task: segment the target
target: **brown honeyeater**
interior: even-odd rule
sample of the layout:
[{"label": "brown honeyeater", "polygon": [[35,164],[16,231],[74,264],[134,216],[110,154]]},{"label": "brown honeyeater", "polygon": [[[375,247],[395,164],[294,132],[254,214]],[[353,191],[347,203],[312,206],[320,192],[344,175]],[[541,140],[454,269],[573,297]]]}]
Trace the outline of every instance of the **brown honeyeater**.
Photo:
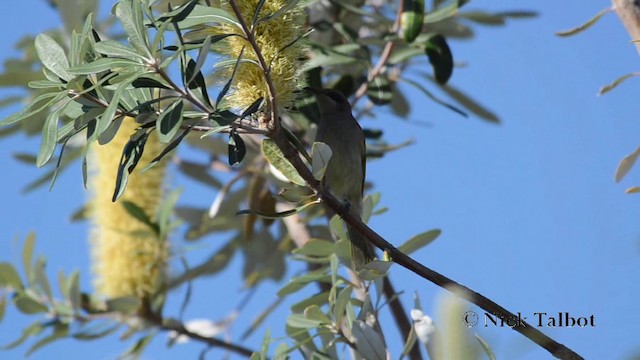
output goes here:
[{"label": "brown honeyeater", "polygon": [[[314,94],[320,111],[320,116],[315,141],[324,143],[330,147],[332,152],[324,177],[324,181],[332,193],[340,199],[346,201],[350,214],[361,220],[364,181],[366,169],[365,148],[365,139],[363,131],[359,124],[352,114],[352,110],[349,102],[342,93],[331,89],[322,89],[306,88],[305,90]],[[351,243],[352,269],[358,270],[374,259],[375,254],[371,245],[359,232],[346,223],[348,236]]]}]

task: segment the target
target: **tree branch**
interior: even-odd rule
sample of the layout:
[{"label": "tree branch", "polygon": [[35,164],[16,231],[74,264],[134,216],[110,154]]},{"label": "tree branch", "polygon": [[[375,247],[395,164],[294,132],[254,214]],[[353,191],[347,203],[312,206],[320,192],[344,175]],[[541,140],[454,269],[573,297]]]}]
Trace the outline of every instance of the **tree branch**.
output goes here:
[{"label": "tree branch", "polygon": [[[283,153],[296,169],[300,175],[319,196],[324,203],[335,212],[347,223],[357,230],[378,248],[388,253],[394,262],[423,278],[441,287],[474,304],[489,313],[506,318],[515,318],[515,315],[488,298],[421,264],[400,251],[361,221],[350,214],[345,207],[343,203],[327,190],[321,187],[319,181],[314,178],[311,172],[300,157],[295,147],[289,143],[283,132],[272,133],[272,137]],[[546,350],[558,359],[584,359],[572,350],[550,338],[524,321],[512,328],[517,331]]]}]

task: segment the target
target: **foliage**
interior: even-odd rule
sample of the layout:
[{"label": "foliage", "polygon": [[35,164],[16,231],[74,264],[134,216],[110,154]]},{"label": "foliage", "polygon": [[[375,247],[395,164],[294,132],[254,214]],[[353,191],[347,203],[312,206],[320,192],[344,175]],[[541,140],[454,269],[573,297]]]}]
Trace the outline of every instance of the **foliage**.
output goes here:
[{"label": "foliage", "polygon": [[[375,261],[358,275],[339,265],[349,263],[346,237],[337,217],[332,220],[330,233],[313,189],[290,162],[272,133],[280,128],[313,169],[316,180],[321,179],[329,152],[317,143],[310,156],[307,152],[318,113],[310,97],[300,94],[280,107],[268,77],[263,80],[269,90],[252,97],[252,101],[234,102],[249,69],[259,68],[262,77],[293,46],[304,45],[306,57],[298,70],[305,83],[318,88],[331,87],[353,96],[356,117],[373,116],[372,107],[387,106],[399,117],[409,117],[411,111],[402,82],[435,102],[466,116],[467,111],[491,123],[499,121],[497,116],[448,83],[456,67],[449,39],[472,38],[474,25],[503,25],[507,19],[536,15],[521,11],[498,13],[460,10],[466,1],[434,1],[431,11],[425,12],[425,2],[409,0],[394,18],[395,2],[382,1],[373,8],[362,1],[304,2],[289,0],[278,10],[265,13],[266,1],[253,2],[254,14],[241,16],[233,5],[241,0],[221,4],[195,0],[172,6],[163,1],[121,0],[114,7],[115,20],[124,33],[113,27],[114,17],[99,21],[92,15],[98,7],[94,1],[75,17],[68,1],[57,1],[66,28],[25,39],[18,45],[25,55],[24,67],[8,60],[0,85],[25,89],[28,95],[5,98],[2,105],[24,101],[29,104],[21,111],[0,121],[2,136],[22,131],[29,135],[42,134],[38,155],[22,154],[15,156],[41,167],[50,166],[52,170],[26,187],[30,190],[54,178],[72,161],[81,161],[86,184],[89,149],[111,143],[125,117],[134,117],[138,125],[122,150],[112,198],[115,202],[126,192],[127,178],[133,171],[151,168],[185,143],[209,156],[210,162],[202,163],[176,156],[177,169],[189,177],[218,191],[217,197],[207,209],[176,205],[178,194],[170,196],[154,218],[140,211],[133,202],[122,203],[132,217],[147,225],[150,231],[167,236],[173,227],[172,213],[186,223],[185,244],[201,240],[212,234],[229,234],[229,240],[201,264],[183,263],[183,271],[175,273],[158,293],[149,298],[100,299],[79,289],[79,274],[59,275],[60,299],[55,297],[44,271],[44,257],[32,264],[33,237],[25,241],[24,281],[11,263],[0,263],[1,305],[3,309],[9,293],[17,310],[39,318],[10,347],[17,346],[31,337],[38,338],[28,353],[61,337],[90,340],[124,329],[124,336],[138,339],[128,353],[139,354],[159,329],[254,358],[267,358],[272,339],[267,331],[262,349],[252,350],[203,335],[161,312],[166,297],[182,286],[190,289],[192,280],[223,271],[237,252],[244,253],[244,287],[253,288],[266,279],[283,280],[289,258],[306,262],[309,270],[290,279],[278,292],[279,297],[298,297],[298,291],[312,284],[318,287],[316,295],[296,301],[286,322],[287,341],[279,344],[274,351],[276,359],[298,350],[307,358],[340,358],[349,349],[368,359],[387,358],[385,334],[376,322],[378,313],[389,306],[396,317],[407,316],[407,310],[392,310],[399,294],[383,292],[390,261]],[[308,11],[308,22],[316,31],[302,33],[289,44],[281,45],[265,60],[255,48],[262,24],[274,24],[304,6]],[[381,129],[367,129],[369,155],[379,157],[404,145],[387,145]],[[410,239],[401,248],[406,254],[431,243],[441,232],[433,229]],[[155,132],[165,149],[149,163],[140,163],[148,139]],[[364,218],[384,213],[378,193],[365,198]],[[404,353],[420,356],[411,327],[399,329],[408,343]],[[257,330],[273,307],[267,308],[246,331],[245,337]],[[234,55],[224,49],[241,37],[246,43]],[[460,105],[454,105],[434,95],[433,89],[441,90]],[[180,255],[183,244],[176,241],[174,253]],[[429,62],[433,75],[424,74]]]}]

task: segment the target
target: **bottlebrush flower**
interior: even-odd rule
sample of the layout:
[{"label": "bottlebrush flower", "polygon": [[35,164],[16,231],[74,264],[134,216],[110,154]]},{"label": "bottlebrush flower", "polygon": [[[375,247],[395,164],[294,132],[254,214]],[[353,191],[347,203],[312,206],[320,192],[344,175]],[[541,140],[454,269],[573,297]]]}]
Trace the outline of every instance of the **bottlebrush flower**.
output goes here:
[{"label": "bottlebrush flower", "polygon": [[112,202],[116,176],[122,151],[129,138],[138,126],[133,118],[127,117],[123,122],[116,136],[107,145],[95,146],[93,163],[96,169],[91,175],[90,185],[92,190],[92,198],[90,202],[93,227],[91,233],[91,243],[93,259],[94,282],[99,293],[108,297],[135,296],[142,298],[156,291],[162,281],[169,252],[166,239],[160,239],[143,223],[130,215],[122,204],[123,201],[131,201],[144,210],[152,220],[163,197],[164,186],[163,181],[167,162],[163,161],[143,174],[138,173],[148,163],[163,149],[154,132],[149,136],[143,155],[135,171],[130,175],[125,193],[116,203]]}]

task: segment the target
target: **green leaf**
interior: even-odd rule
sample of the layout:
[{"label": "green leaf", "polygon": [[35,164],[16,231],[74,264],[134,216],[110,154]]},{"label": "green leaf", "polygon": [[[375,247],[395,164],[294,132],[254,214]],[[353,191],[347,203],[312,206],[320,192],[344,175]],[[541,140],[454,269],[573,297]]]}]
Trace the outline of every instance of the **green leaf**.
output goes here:
[{"label": "green leaf", "polygon": [[401,33],[405,41],[409,43],[413,42],[422,30],[425,10],[425,0],[406,0],[402,2],[403,6],[400,22]]},{"label": "green leaf", "polygon": [[7,295],[4,294],[0,295],[0,322],[1,322],[4,316],[6,308],[6,296]]},{"label": "green leaf", "polygon": [[609,12],[613,10],[611,7],[602,10],[592,18],[583,24],[575,28],[563,31],[556,32],[555,35],[562,37],[566,37],[574,35],[583,31],[589,28],[597,22],[602,17]]},{"label": "green leaf", "polygon": [[74,77],[67,71],[69,68],[69,64],[63,48],[47,34],[39,34],[35,40],[35,48],[39,58],[42,62],[43,66],[62,79],[68,81]]},{"label": "green leaf", "polygon": [[58,125],[60,114],[64,109],[64,105],[49,114],[46,119],[42,131],[42,140],[40,149],[37,157],[36,164],[40,168],[49,161],[53,155],[57,142],[57,137]]},{"label": "green leaf", "polygon": [[[318,204],[318,201],[312,201],[299,206],[292,209],[281,212],[271,213],[260,212],[260,211],[250,209],[246,210],[239,210],[235,215],[247,215],[251,214],[256,215],[262,218],[269,219],[279,219],[291,216],[302,211],[311,206]],[[215,210],[213,213],[215,214]]]},{"label": "green leaf", "polygon": [[382,74],[383,75],[376,76],[371,82],[367,90],[367,97],[376,105],[385,105],[391,103],[393,94],[391,84],[389,80],[386,75]]},{"label": "green leaf", "polygon": [[228,147],[228,159],[229,165],[234,166],[238,166],[244,158],[246,154],[246,147],[243,140],[237,132],[231,131],[229,136]]},{"label": "green leaf", "polygon": [[469,116],[465,112],[450,104],[440,99],[434,95],[422,85],[415,81],[403,78],[399,78],[400,81],[407,83],[415,87],[432,100],[438,104],[443,106],[465,117]]},{"label": "green leaf", "polygon": [[264,102],[264,99],[265,98],[261,97],[257,99],[243,111],[239,118],[242,120],[258,111]]},{"label": "green leaf", "polygon": [[135,311],[139,309],[141,305],[141,300],[134,296],[125,296],[117,298],[106,300],[107,311],[117,311],[123,313],[130,313]]},{"label": "green leaf", "polygon": [[36,336],[43,331],[44,327],[40,322],[36,322],[23,329],[22,333],[20,337],[14,341],[6,345],[2,346],[2,349],[6,350],[14,348],[20,345],[25,341],[31,336]]},{"label": "green leaf", "polygon": [[633,77],[640,76],[640,73],[631,73],[620,77],[611,83],[600,88],[598,95],[600,96],[605,94],[617,87],[619,85],[626,80]]},{"label": "green leaf", "polygon": [[272,139],[264,139],[261,144],[261,149],[263,154],[270,164],[284,175],[288,179],[295,184],[302,186],[306,186],[306,181],[299,175],[297,171],[285,156]]},{"label": "green leaf", "polygon": [[305,255],[317,257],[323,257],[331,255],[334,251],[334,246],[333,242],[317,239],[310,239],[300,248],[294,250],[293,253],[300,255]]},{"label": "green leaf", "polygon": [[130,0],[120,0],[115,7],[115,13],[127,35],[130,43],[138,52],[143,53],[148,57],[150,53],[146,30],[144,24],[142,10],[142,4],[136,1]]},{"label": "green leaf", "polygon": [[149,169],[157,164],[161,159],[178,146],[190,131],[192,127],[189,127],[184,130],[180,136],[179,136],[169,144],[168,144],[166,148],[144,168],[141,172],[143,173]]},{"label": "green leaf", "polygon": [[0,265],[0,288],[8,287],[16,291],[22,289],[23,287],[20,277],[17,271],[13,265],[7,262],[2,262]]},{"label": "green leaf", "polygon": [[287,319],[286,325],[295,328],[307,329],[316,328],[322,325],[322,321],[307,318],[304,314],[291,314]]},{"label": "green leaf", "polygon": [[491,348],[491,347],[481,336],[476,333],[473,334],[481,346],[487,356],[489,360],[496,360],[496,358],[495,354]]},{"label": "green leaf", "polygon": [[53,333],[39,340],[34,344],[30,347],[26,354],[28,356],[35,352],[35,351],[52,342],[66,337],[69,335],[69,324],[57,323],[53,327]]},{"label": "green leaf", "polygon": [[234,62],[234,66],[233,71],[231,75],[219,93],[216,100],[216,109],[222,101],[229,90],[230,88],[236,73],[239,65],[243,58],[244,51],[244,47],[243,47],[239,54],[237,59]]},{"label": "green leaf", "polygon": [[266,319],[283,301],[285,298],[279,297],[258,315],[252,322],[250,326],[241,336],[241,340],[246,340]]},{"label": "green leaf", "polygon": [[619,182],[626,176],[629,171],[634,165],[640,155],[640,146],[636,150],[621,160],[616,171],[615,176],[615,182]]},{"label": "green leaf", "polygon": [[188,17],[181,21],[177,24],[181,29],[193,27],[198,25],[214,23],[221,24],[229,24],[241,29],[240,25],[236,18],[224,10],[218,8],[200,5],[196,5],[195,7]]},{"label": "green leaf", "polygon": [[430,230],[415,236],[400,246],[399,245],[398,250],[407,255],[408,255],[421,248],[429,244],[434,240],[441,234],[441,230],[437,229],[433,229],[435,230]]},{"label": "green leaf", "polygon": [[171,216],[174,211],[175,206],[183,191],[180,187],[176,189],[172,190],[166,198],[161,204],[157,212],[157,221],[159,228],[162,239],[168,232],[170,228],[170,224]]},{"label": "green leaf", "polygon": [[116,331],[121,326],[118,324],[108,327],[104,324],[97,324],[99,325],[94,327],[98,329],[90,329],[76,332],[70,335],[75,339],[87,341],[88,340],[93,340],[102,338]]},{"label": "green leaf", "polygon": [[[6,118],[0,121],[0,126],[10,125],[17,122],[30,117],[46,109],[48,110],[51,106],[67,96],[67,92],[61,92],[57,93],[46,93],[39,96],[30,103],[25,109]],[[52,98],[45,103],[39,106],[36,106],[48,98]],[[35,107],[34,111],[31,109]]]},{"label": "green leaf", "polygon": [[53,299],[53,295],[51,287],[45,271],[46,265],[46,261],[43,257],[39,257],[36,262],[34,269],[35,275],[35,279],[38,285],[47,297],[47,299],[51,300]]},{"label": "green leaf", "polygon": [[439,34],[435,34],[428,39],[425,50],[434,71],[434,76],[437,82],[442,85],[446,84],[452,75],[453,69],[453,56],[445,38]]},{"label": "green leaf", "polygon": [[115,118],[104,131],[98,137],[98,142],[100,145],[104,145],[112,141],[117,134],[125,118],[126,117],[121,115]]},{"label": "green leaf", "polygon": [[132,201],[125,200],[121,202],[123,207],[124,207],[128,214],[149,227],[155,234],[159,234],[159,228],[157,224],[152,221],[150,217],[146,214],[145,210],[140,207]]},{"label": "green leaf", "polygon": [[13,300],[17,309],[23,313],[31,315],[31,314],[44,313],[48,312],[48,307],[24,293],[19,293]]},{"label": "green leaf", "polygon": [[199,74],[202,67],[210,50],[212,40],[211,36],[207,36],[200,50],[196,61],[191,73],[191,76],[187,79],[186,83],[187,87],[196,77]]},{"label": "green leaf", "polygon": [[199,137],[201,139],[210,135],[213,135],[223,131],[226,131],[231,129],[231,126],[227,125],[223,125],[225,126],[220,126],[214,127],[210,130],[209,130]]},{"label": "green leaf", "polygon": [[140,71],[135,73],[122,82],[118,84],[116,91],[113,94],[112,99],[100,118],[98,120],[96,127],[96,132],[98,136],[104,132],[110,125],[113,120],[118,109],[120,103],[120,99],[123,93],[131,84],[134,80],[144,74],[144,71]]},{"label": "green leaf", "polygon": [[[323,312],[318,305],[314,304],[307,307],[304,311],[304,316],[308,319],[319,321],[322,324],[329,324],[332,322],[327,315],[323,313]],[[321,297],[324,297],[326,300],[329,294],[325,292],[320,294]]]},{"label": "green leaf", "polygon": [[346,308],[349,303],[353,289],[352,285],[348,285],[339,292],[335,302],[332,306],[332,311],[335,324],[342,324],[342,320],[345,314]]},{"label": "green leaf", "polygon": [[449,84],[440,88],[449,96],[461,104],[464,108],[468,110],[475,115],[484,120],[495,123],[500,123],[498,116],[482,105],[461,91],[455,88]]},{"label": "green leaf", "polygon": [[387,273],[389,268],[393,265],[393,261],[387,261],[375,260],[364,265],[358,272],[358,276],[363,280],[370,281],[375,280]]},{"label": "green leaf", "polygon": [[94,49],[99,53],[110,57],[123,58],[133,60],[137,63],[145,61],[145,57],[141,55],[133,48],[112,40],[106,40],[98,42],[94,45]]},{"label": "green leaf", "polygon": [[118,172],[116,176],[116,184],[112,201],[115,202],[124,192],[128,179],[128,175],[132,173],[142,156],[146,142],[148,138],[148,134],[144,129],[140,129],[133,134],[128,142],[125,146],[119,163]]},{"label": "green leaf", "polygon": [[358,352],[362,357],[368,360],[386,360],[386,353],[383,339],[380,336],[374,329],[363,321],[358,320],[353,323],[351,331],[353,336],[355,339],[355,345]]},{"label": "green leaf", "polygon": [[33,255],[35,244],[35,233],[30,232],[27,237],[24,244],[22,254],[22,263],[25,275],[29,284],[31,284],[35,278],[34,274],[33,263]]},{"label": "green leaf", "polygon": [[81,296],[79,283],[80,275],[79,270],[75,270],[69,277],[66,282],[64,294],[66,298],[70,303],[72,308],[75,310],[79,309],[81,305]]},{"label": "green leaf", "polygon": [[143,66],[139,62],[132,60],[128,59],[114,58],[100,58],[90,63],[79,65],[68,70],[70,72],[77,75],[83,75],[94,74],[105,71],[112,70],[121,71],[123,72],[128,70],[128,68],[139,67]]},{"label": "green leaf", "polygon": [[140,358],[140,355],[150,342],[155,334],[152,333],[141,338],[129,349],[125,353],[124,355],[118,358]]},{"label": "green leaf", "polygon": [[160,114],[156,122],[156,128],[159,140],[163,143],[167,143],[171,141],[179,130],[182,123],[183,115],[183,102],[181,98],[177,100]]}]

